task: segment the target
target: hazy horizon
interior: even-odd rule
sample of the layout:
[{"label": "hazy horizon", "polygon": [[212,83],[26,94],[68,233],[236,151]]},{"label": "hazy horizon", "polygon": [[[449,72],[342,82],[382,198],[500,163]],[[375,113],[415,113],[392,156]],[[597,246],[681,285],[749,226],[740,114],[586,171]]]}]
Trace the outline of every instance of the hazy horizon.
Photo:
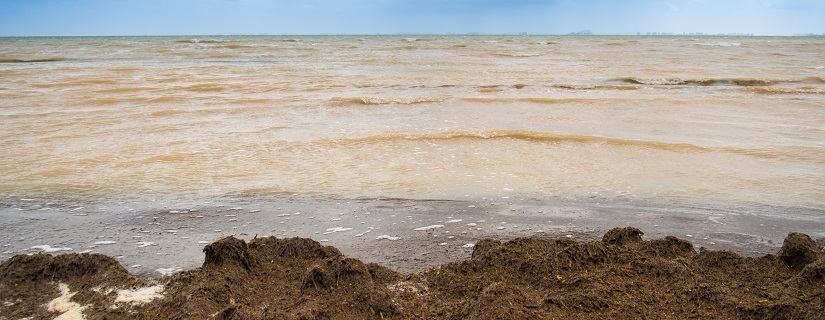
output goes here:
[{"label": "hazy horizon", "polygon": [[147,36],[180,35],[316,35],[472,34],[491,35],[503,34],[562,35],[588,30],[597,35],[645,35],[649,33],[670,33],[674,35],[702,33],[706,35],[748,34],[770,36],[787,36],[803,34],[825,34],[825,2],[809,0],[741,0],[719,1],[687,0],[658,1],[652,0],[611,1],[603,0],[521,0],[511,1],[489,0],[411,0],[354,0],[348,1],[314,0],[301,1],[291,0],[270,1],[258,0],[126,0],[122,1],[80,0],[75,1],[47,0],[18,1],[0,0],[0,36]]}]

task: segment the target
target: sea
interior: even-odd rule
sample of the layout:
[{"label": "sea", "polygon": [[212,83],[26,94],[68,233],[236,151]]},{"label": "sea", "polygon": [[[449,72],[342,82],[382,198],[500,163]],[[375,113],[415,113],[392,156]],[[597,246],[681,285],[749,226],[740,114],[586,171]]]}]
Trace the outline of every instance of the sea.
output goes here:
[{"label": "sea", "polygon": [[658,206],[767,208],[825,215],[825,37],[618,36],[500,36],[366,35],[362,36],[217,36],[0,38],[0,200],[6,208],[34,199],[72,203],[132,201],[204,201],[217,198],[273,198],[295,196],[324,199],[395,199],[434,200],[537,199],[553,203],[625,202]]}]

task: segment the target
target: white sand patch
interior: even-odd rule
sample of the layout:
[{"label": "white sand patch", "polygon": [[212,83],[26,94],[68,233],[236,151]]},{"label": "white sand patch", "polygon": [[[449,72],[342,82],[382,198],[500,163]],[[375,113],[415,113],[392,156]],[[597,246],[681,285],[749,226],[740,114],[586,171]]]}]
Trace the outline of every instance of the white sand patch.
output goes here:
[{"label": "white sand patch", "polygon": [[377,237],[376,236],[376,240],[384,240],[396,241],[401,239],[401,237],[386,235],[381,235]]},{"label": "white sand patch", "polygon": [[32,246],[31,249],[38,249],[48,253],[51,252],[67,251],[71,251],[74,249],[67,247],[52,247],[48,245],[38,245],[36,246]]},{"label": "white sand patch", "polygon": [[155,243],[151,242],[139,242],[137,243],[136,243],[139,248],[151,246],[156,245]]},{"label": "white sand patch", "polygon": [[417,231],[423,231],[440,228],[444,227],[444,225],[429,225],[431,226],[420,227],[413,230]]},{"label": "white sand patch", "polygon": [[109,245],[118,243],[115,241],[108,240],[106,241],[98,241],[93,243],[93,244],[98,245]]},{"label": "white sand patch", "polygon": [[148,303],[156,299],[163,298],[164,285],[156,285],[149,287],[141,288],[133,290],[118,290],[117,293],[116,303],[128,303],[132,305],[138,305]]},{"label": "white sand patch", "polygon": [[444,223],[454,223],[461,222],[464,220],[460,219],[454,219],[452,220],[447,221]]},{"label": "white sand patch", "polygon": [[325,234],[331,234],[337,232],[342,232],[354,230],[351,228],[336,226],[338,227],[330,228],[326,229],[327,232],[322,233]]},{"label": "white sand patch", "polygon": [[475,223],[468,223],[467,226],[477,226],[477,224]]},{"label": "white sand patch", "polygon": [[82,312],[87,307],[71,301],[71,298],[77,293],[72,293],[69,289],[68,284],[60,283],[57,285],[61,295],[49,302],[46,306],[47,309],[52,312],[60,312],[61,314],[53,319],[58,320],[71,320],[86,319]]}]

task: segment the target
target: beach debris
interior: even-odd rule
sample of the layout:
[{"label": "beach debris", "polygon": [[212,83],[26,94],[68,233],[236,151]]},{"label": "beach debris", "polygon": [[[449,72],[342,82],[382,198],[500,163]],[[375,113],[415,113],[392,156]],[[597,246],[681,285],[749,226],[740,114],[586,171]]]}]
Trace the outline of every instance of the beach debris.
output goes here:
[{"label": "beach debris", "polygon": [[109,245],[118,243],[116,241],[106,240],[104,241],[99,241],[92,243],[95,245]]},{"label": "beach debris", "polygon": [[38,249],[48,253],[52,252],[67,251],[71,251],[74,249],[67,247],[52,247],[48,245],[35,245],[37,246],[33,246],[29,249]]},{"label": "beach debris", "polygon": [[420,227],[413,230],[418,231],[424,231],[428,230],[441,228],[445,226],[443,225],[429,225],[431,226]]},{"label": "beach debris", "polygon": [[156,245],[155,243],[151,242],[139,242],[137,243],[136,243],[139,248],[151,246]]},{"label": "beach debris", "polygon": [[401,239],[401,237],[386,235],[381,235],[377,237],[374,239],[379,240],[385,240],[396,241]]},{"label": "beach debris", "polygon": [[461,246],[464,248],[472,248],[476,245],[472,243],[468,243]]},{"label": "beach debris", "polygon": [[444,223],[454,223],[461,222],[464,220],[460,219],[454,219],[452,220],[447,221]]}]

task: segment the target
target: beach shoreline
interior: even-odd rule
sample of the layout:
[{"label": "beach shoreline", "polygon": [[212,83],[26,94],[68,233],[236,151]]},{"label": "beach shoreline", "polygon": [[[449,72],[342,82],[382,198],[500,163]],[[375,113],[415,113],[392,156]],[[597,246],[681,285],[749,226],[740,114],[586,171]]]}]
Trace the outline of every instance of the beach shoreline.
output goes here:
[{"label": "beach shoreline", "polygon": [[671,236],[651,240],[643,239],[644,231],[631,227],[609,229],[599,240],[577,241],[570,238],[518,237],[506,242],[488,238],[478,241],[472,249],[470,256],[414,273],[400,273],[384,266],[349,257],[337,249],[306,238],[255,237],[249,242],[230,236],[206,245],[202,266],[156,279],[134,276],[114,258],[101,254],[17,255],[0,264],[0,295],[5,297],[0,308],[0,318],[55,317],[66,319],[107,316],[132,319],[181,318],[248,319],[332,319],[441,318],[612,318],[633,316],[745,318],[809,318],[825,311],[825,255],[822,238],[817,242],[802,233],[788,233],[778,253],[748,258],[728,250],[695,249],[690,241]]},{"label": "beach shoreline", "polygon": [[580,241],[596,240],[609,229],[634,225],[646,231],[647,238],[654,239],[672,235],[689,240],[699,249],[732,250],[746,256],[755,256],[777,252],[786,234],[799,231],[818,239],[824,237],[825,223],[817,218],[817,213],[777,208],[729,208],[676,205],[667,206],[636,202],[560,202],[532,199],[509,198],[466,200],[332,199],[291,196],[276,198],[240,198],[198,202],[177,201],[148,203],[107,202],[103,204],[68,204],[32,199],[4,201],[0,214],[0,241],[3,248],[0,260],[6,260],[17,254],[50,253],[101,253],[114,257],[132,273],[150,277],[157,277],[198,267],[202,262],[204,246],[229,235],[249,242],[256,237],[307,238],[338,248],[346,255],[366,262],[377,263],[399,272],[417,272],[453,261],[470,258],[474,244],[481,239],[490,238],[504,241],[519,237],[555,238],[567,237]]}]

